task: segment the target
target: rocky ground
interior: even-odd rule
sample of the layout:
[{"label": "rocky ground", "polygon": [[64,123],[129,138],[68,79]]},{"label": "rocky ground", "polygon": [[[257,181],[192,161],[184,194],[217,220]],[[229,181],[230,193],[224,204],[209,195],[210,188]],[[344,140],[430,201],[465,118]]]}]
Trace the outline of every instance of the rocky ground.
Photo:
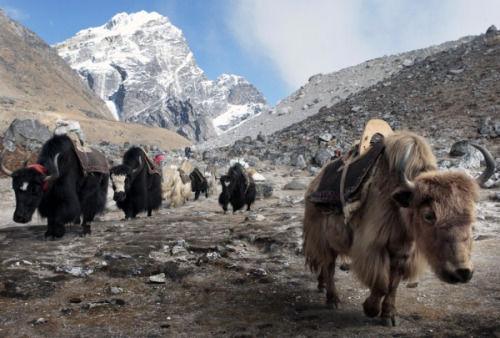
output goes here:
[{"label": "rocky ground", "polygon": [[[427,273],[416,288],[400,287],[398,302],[401,326],[394,328],[383,327],[378,321],[364,317],[361,305],[367,292],[349,272],[338,271],[336,277],[342,303],[338,310],[329,310],[324,305],[324,296],[316,291],[315,277],[305,269],[301,248],[301,228],[304,188],[311,178],[310,173],[267,165],[262,172],[274,186],[274,197],[257,201],[254,211],[224,215],[215,196],[174,209],[162,209],[151,218],[142,217],[133,221],[121,221],[122,215],[111,207],[101,221],[94,224],[92,236],[81,238],[79,226],[70,227],[62,240],[44,241],[45,223],[37,218],[29,227],[11,224],[13,202],[8,179],[0,180],[0,302],[0,336],[76,336],[81,337],[122,336],[231,336],[235,337],[276,336],[500,336],[500,272],[497,265],[500,260],[500,202],[491,200],[490,196],[499,190],[483,190],[475,228],[475,246],[473,258],[477,270],[470,284],[457,286],[440,283],[431,273]],[[283,190],[284,185],[295,179],[294,190]]]}]

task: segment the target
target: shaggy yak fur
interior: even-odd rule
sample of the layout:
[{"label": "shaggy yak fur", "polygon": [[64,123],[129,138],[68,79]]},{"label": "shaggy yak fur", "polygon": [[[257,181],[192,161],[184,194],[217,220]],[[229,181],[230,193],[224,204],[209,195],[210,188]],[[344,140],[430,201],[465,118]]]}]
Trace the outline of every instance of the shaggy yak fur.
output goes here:
[{"label": "shaggy yak fur", "polygon": [[250,211],[251,204],[256,200],[256,187],[252,177],[246,174],[245,170],[241,164],[235,163],[229,170],[227,175],[223,175],[220,179],[222,190],[218,200],[224,211],[225,214],[228,209],[228,204],[232,205],[233,213],[247,205],[247,211]]},{"label": "shaggy yak fur", "polygon": [[[307,265],[318,274],[318,289],[323,290],[326,283],[326,297],[328,306],[337,306],[339,301],[334,280],[335,263],[338,256],[347,256],[352,260],[351,268],[363,284],[370,288],[371,293],[363,305],[365,314],[370,317],[381,316],[385,325],[396,325],[396,314],[395,301],[397,288],[401,280],[412,280],[421,273],[426,262],[441,280],[448,283],[467,283],[474,273],[471,260],[472,234],[472,224],[475,219],[475,204],[478,198],[478,183],[463,172],[438,171],[435,158],[428,144],[421,136],[408,132],[397,132],[385,138],[385,151],[375,165],[373,175],[363,188],[362,197],[363,203],[348,224],[344,224],[344,216],[323,210],[307,200],[307,196],[316,190],[323,174],[323,169],[311,183],[306,194],[304,225],[304,251]],[[487,150],[476,145],[487,160],[489,172],[493,163]],[[488,179],[482,174],[480,183]]]},{"label": "shaggy yak fur", "polygon": [[195,194],[194,200],[198,200],[199,197],[201,193],[204,193],[207,199],[209,195],[208,182],[206,178],[200,171],[198,168],[194,168],[189,177],[191,181],[191,186],[192,190]]},{"label": "shaggy yak fur", "polygon": [[91,234],[90,224],[96,215],[104,210],[106,202],[109,175],[99,173],[90,173],[84,176],[82,168],[74,150],[74,145],[67,135],[53,136],[43,145],[36,164],[27,166],[17,170],[12,173],[2,165],[2,170],[12,177],[12,186],[15,192],[16,202],[16,207],[13,218],[16,223],[26,223],[31,221],[33,214],[37,208],[42,218],[47,218],[47,226],[46,237],[58,238],[63,236],[65,232],[65,224],[72,223],[80,223],[80,217],[83,216],[83,234]]},{"label": "shaggy yak fur", "polygon": [[151,216],[153,210],[157,210],[161,205],[162,197],[161,176],[156,173],[150,173],[147,163],[146,155],[142,149],[138,147],[132,147],[124,154],[121,165],[116,166],[111,169],[111,179],[114,192],[114,199],[117,205],[125,214],[125,219],[134,218],[141,212],[146,211],[148,216]]},{"label": "shaggy yak fur", "polygon": [[174,208],[185,204],[188,200],[192,198],[192,193],[191,182],[183,183],[180,175],[179,168],[174,165],[163,167],[163,181],[162,185],[163,193],[162,198],[170,203],[170,207]]}]

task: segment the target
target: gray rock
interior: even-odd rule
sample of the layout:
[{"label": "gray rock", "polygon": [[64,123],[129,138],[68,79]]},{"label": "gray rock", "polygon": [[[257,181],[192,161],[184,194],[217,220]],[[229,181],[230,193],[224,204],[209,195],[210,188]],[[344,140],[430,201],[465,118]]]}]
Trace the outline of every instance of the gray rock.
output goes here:
[{"label": "gray rock", "polygon": [[120,294],[123,293],[123,289],[119,287],[113,286],[112,285],[109,289],[109,292],[114,295]]},{"label": "gray rock", "polygon": [[490,117],[486,117],[486,118],[481,119],[479,130],[479,132],[481,135],[488,136],[492,133],[493,129],[493,127],[491,124],[491,119]]},{"label": "gray rock", "polygon": [[331,159],[332,155],[328,150],[324,148],[323,148],[318,149],[318,150],[314,156],[314,163],[321,167],[322,167]]},{"label": "gray rock", "polygon": [[332,134],[328,133],[324,133],[320,135],[319,138],[320,141],[328,142],[333,138]]},{"label": "gray rock", "polygon": [[303,169],[307,167],[307,164],[305,160],[303,155],[301,154],[299,154],[299,155],[294,158],[296,159],[293,159],[291,164],[296,167],[300,169]]},{"label": "gray rock", "polygon": [[161,274],[154,275],[149,277],[149,281],[152,283],[162,284],[166,283],[166,278],[165,273],[159,273]]},{"label": "gray rock", "polygon": [[268,198],[272,196],[273,194],[273,187],[270,183],[266,182],[256,182],[256,197],[257,199]]},{"label": "gray rock", "polygon": [[267,143],[267,139],[266,134],[265,136],[262,132],[258,132],[260,133],[257,136],[257,140],[264,143]]},{"label": "gray rock", "polygon": [[483,158],[482,154],[479,151],[475,149],[471,149],[468,153],[461,158],[456,165],[460,168],[465,169],[475,169],[480,168],[481,164],[481,161]]},{"label": "gray rock", "polygon": [[451,74],[456,75],[460,74],[464,72],[464,69],[462,68],[458,69],[450,69],[448,72]]},{"label": "gray rock", "polygon": [[304,183],[296,179],[295,179],[290,182],[286,184],[285,185],[283,188],[285,190],[305,190],[307,189],[307,185]]},{"label": "gray rock", "polygon": [[52,135],[47,126],[41,124],[38,120],[32,119],[27,119],[23,120],[15,119],[11,124],[5,133],[3,144],[6,149],[12,152],[16,150],[16,146],[21,146],[31,151],[39,149]]},{"label": "gray rock", "polygon": [[405,59],[402,64],[402,65],[406,67],[410,67],[414,65],[414,61],[410,59]]},{"label": "gray rock", "polygon": [[457,142],[456,142],[452,145],[450,150],[449,155],[453,157],[458,157],[463,156],[470,152],[471,150],[471,146],[470,146],[468,141],[459,141]]}]

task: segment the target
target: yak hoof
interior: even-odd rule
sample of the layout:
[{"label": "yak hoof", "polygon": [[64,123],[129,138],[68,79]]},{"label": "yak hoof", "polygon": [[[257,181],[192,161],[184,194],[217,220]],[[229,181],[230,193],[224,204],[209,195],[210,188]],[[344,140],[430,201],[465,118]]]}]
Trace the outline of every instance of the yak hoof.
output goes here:
[{"label": "yak hoof", "polygon": [[63,227],[61,227],[54,230],[53,235],[53,237],[58,238],[59,238],[63,237],[65,233],[65,228]]},{"label": "yak hoof", "polygon": [[394,315],[393,315],[389,317],[382,317],[382,323],[384,326],[391,327],[397,327],[399,323],[397,317]]},{"label": "yak hoof", "polygon": [[89,225],[82,225],[83,230],[82,233],[83,236],[90,235],[91,235],[91,226]]},{"label": "yak hoof", "polygon": [[363,308],[365,315],[371,318],[378,316],[381,310],[380,301],[380,299],[373,300],[370,296],[369,298],[367,298],[363,304]]},{"label": "yak hoof", "polygon": [[336,296],[329,296],[327,295],[326,305],[328,309],[337,309],[339,305],[340,302],[339,298],[335,295]]}]

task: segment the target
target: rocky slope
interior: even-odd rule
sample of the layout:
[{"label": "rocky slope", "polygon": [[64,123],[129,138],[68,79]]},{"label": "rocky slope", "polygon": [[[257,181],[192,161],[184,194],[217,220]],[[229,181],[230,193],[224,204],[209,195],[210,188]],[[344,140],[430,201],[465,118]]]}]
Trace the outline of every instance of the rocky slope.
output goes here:
[{"label": "rocky slope", "polygon": [[[382,118],[389,122],[393,129],[411,129],[427,137],[437,152],[441,154],[448,151],[453,141],[464,139],[479,139],[483,143],[489,144],[495,156],[500,158],[500,33],[493,27],[486,33],[460,45],[416,61],[388,78],[329,107],[322,107],[317,114],[274,134],[267,138],[261,137],[255,140],[248,137],[223,150],[235,156],[245,154],[284,163],[295,163],[300,154],[307,164],[320,165],[314,158],[318,156],[329,158],[335,148],[346,150],[353,141],[359,137],[366,122],[372,118]],[[318,146],[318,139],[322,135],[329,144],[330,148]]]},{"label": "rocky slope", "polygon": [[246,136],[256,137],[260,133],[268,135],[287,127],[317,113],[320,108],[332,106],[350,96],[392,76],[429,56],[461,45],[470,41],[473,37],[465,37],[455,41],[448,42],[438,45],[389,56],[385,56],[364,62],[358,65],[327,74],[317,74],[310,77],[308,82],[289,96],[278,103],[276,107],[246,121],[236,128],[219,136],[203,145],[204,148],[226,145]]},{"label": "rocky slope", "polygon": [[102,26],[82,30],[73,37],[55,46],[59,53],[87,82],[90,88],[104,100],[117,119],[159,126],[177,131],[181,134],[195,141],[205,140],[238,124],[243,120],[261,112],[266,106],[265,99],[253,85],[240,76],[223,74],[215,81],[209,80],[198,65],[180,29],[176,27],[165,17],[157,13],[141,11],[133,14],[119,13]]},{"label": "rocky slope", "polygon": [[24,113],[32,112],[39,115],[56,114],[106,119],[112,119],[112,115],[101,100],[85,86],[78,75],[64,62],[54,50],[35,34],[20,24],[6,16],[4,12],[0,10],[0,110],[3,122],[7,122],[7,112],[15,112],[19,118]]}]

